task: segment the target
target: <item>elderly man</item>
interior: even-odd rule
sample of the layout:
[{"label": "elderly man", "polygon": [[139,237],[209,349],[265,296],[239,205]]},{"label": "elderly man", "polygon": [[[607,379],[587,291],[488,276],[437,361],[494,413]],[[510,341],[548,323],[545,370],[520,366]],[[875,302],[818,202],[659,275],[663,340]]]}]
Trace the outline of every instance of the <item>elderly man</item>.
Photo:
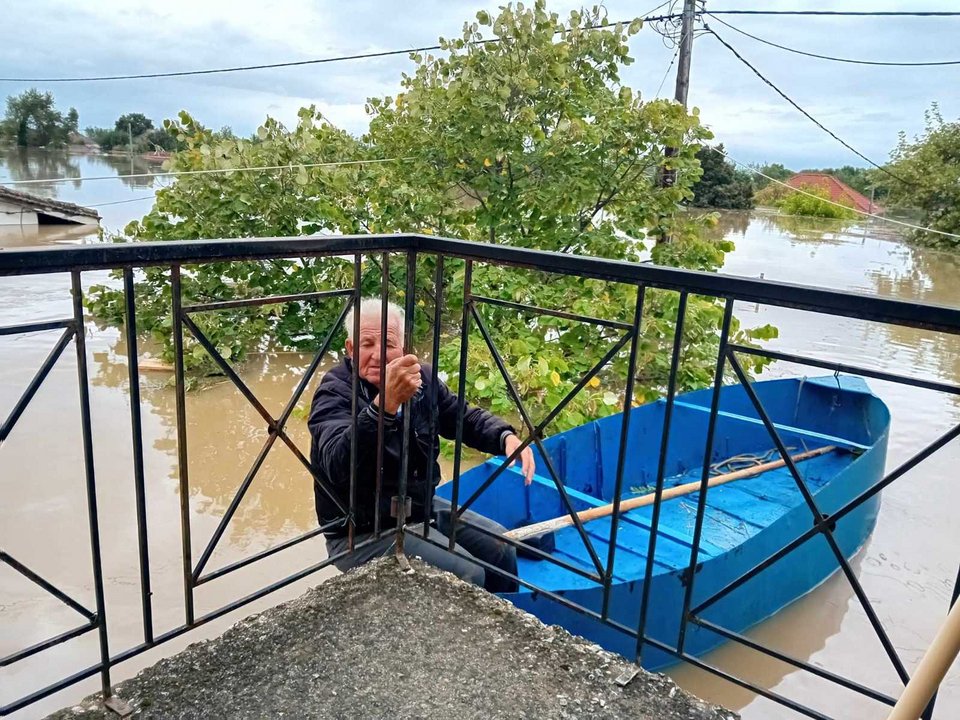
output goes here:
[{"label": "elderly man", "polygon": [[[345,319],[348,335],[344,362],[325,374],[313,398],[308,424],[312,437],[311,460],[317,474],[336,490],[345,507],[348,502],[353,424],[352,407],[352,360],[357,342],[359,369],[359,393],[357,405],[356,543],[372,537],[375,517],[379,513],[381,528],[389,528],[397,522],[390,515],[391,498],[398,494],[402,446],[403,404],[410,399],[411,429],[408,463],[407,492],[413,503],[408,523],[430,522],[429,537],[446,545],[451,529],[451,503],[436,497],[429,511],[424,507],[430,464],[435,482],[440,479],[438,435],[455,438],[458,412],[457,396],[412,354],[403,354],[404,310],[389,303],[385,339],[381,338],[381,299],[367,298],[360,303],[359,338],[353,338],[353,309]],[[516,552],[512,546],[466,525],[459,525],[454,554],[412,535],[405,539],[406,552],[492,592],[514,592],[516,583],[469,560],[473,557],[516,575]],[[465,444],[488,454],[510,454],[521,444],[511,426],[481,408],[466,407],[462,435]],[[334,563],[342,571],[393,551],[393,532]],[[337,506],[315,485],[316,510],[321,526],[339,517]],[[383,477],[379,508],[374,500],[377,466],[378,420],[382,415],[384,428]],[[347,549],[347,527],[325,530],[328,553],[334,555]],[[470,510],[461,519],[497,533],[505,532],[502,526]],[[535,472],[532,452],[527,447],[519,456],[527,485]],[[430,384],[437,384],[437,402],[434,431],[431,435]],[[385,392],[380,391],[381,340],[386,344]]]}]

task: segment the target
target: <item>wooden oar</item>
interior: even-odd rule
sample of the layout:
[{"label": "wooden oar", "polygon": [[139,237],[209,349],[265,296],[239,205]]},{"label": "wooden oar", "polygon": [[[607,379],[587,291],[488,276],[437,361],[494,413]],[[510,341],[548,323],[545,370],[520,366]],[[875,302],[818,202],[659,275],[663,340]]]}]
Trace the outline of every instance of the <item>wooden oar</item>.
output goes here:
[{"label": "wooden oar", "polygon": [[960,602],[956,602],[952,607],[943,625],[931,643],[887,720],[918,720],[953,663],[960,653]]},{"label": "wooden oar", "polygon": [[[574,524],[572,517],[569,514],[516,529],[507,532],[504,536],[519,540],[563,528]],[[709,488],[733,481],[758,475],[764,472],[782,467],[786,464],[784,458],[752,467],[716,476],[707,481]],[[661,497],[664,501],[696,492],[700,489],[701,481],[695,481],[662,490]],[[656,492],[622,500],[620,504],[620,511],[624,512],[655,503]],[[613,503],[582,511],[576,514],[580,521],[584,522],[611,515],[614,509]],[[837,446],[831,445],[790,456],[794,463],[832,452]]]}]

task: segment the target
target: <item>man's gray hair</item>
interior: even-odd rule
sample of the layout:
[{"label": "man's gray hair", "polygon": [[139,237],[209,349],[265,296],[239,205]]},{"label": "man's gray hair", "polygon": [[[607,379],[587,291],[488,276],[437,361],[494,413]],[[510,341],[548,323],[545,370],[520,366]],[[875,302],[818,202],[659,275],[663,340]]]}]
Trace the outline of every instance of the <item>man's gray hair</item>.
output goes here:
[{"label": "man's gray hair", "polygon": [[[377,297],[368,297],[362,299],[360,305],[360,318],[372,316],[380,318],[382,307],[382,299]],[[396,323],[402,336],[405,324],[405,312],[401,307],[392,302],[387,302],[387,314],[388,324],[392,321]],[[347,339],[353,341],[354,319],[355,308],[352,306],[345,319]]]}]

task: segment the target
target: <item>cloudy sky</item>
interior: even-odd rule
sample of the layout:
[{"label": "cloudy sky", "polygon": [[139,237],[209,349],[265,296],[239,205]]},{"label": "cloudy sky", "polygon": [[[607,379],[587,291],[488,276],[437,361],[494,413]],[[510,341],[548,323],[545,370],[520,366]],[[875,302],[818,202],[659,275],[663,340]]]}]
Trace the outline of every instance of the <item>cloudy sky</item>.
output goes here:
[{"label": "cloudy sky", "polygon": [[[175,71],[298,60],[433,45],[439,36],[454,37],[479,9],[495,10],[502,2],[486,0],[330,1],[167,0],[147,3],[136,0],[1,0],[6,31],[0,49],[0,77],[59,77]],[[210,127],[228,125],[241,134],[251,133],[267,114],[290,123],[301,106],[314,103],[336,124],[358,134],[366,128],[365,98],[396,93],[401,72],[412,67],[405,55],[390,58],[196,77],[87,83],[0,83],[0,96],[18,93],[31,86],[54,91],[59,108],[77,107],[81,126],[111,125],[121,112],[143,112],[156,121],[186,109]],[[959,66],[899,68],[847,65],[800,57],[758,43],[714,22],[719,33],[799,104],[867,156],[882,162],[895,144],[900,129],[912,135],[922,129],[924,110],[936,100],[948,119],[960,117]],[[798,114],[710,36],[701,36],[694,45],[690,101],[734,157],[746,162],[780,161],[792,168],[865,163]],[[733,17],[724,19],[753,34],[804,50],[861,59],[911,61],[960,59],[960,18]],[[957,0],[762,0],[708,0],[707,9],[763,9],[958,10]],[[648,97],[655,96],[674,53],[647,27],[630,44],[635,63],[624,72],[624,81]],[[610,19],[628,19],[652,9],[657,0],[605,0]],[[585,3],[548,0],[548,7],[562,15]],[[675,64],[661,93],[673,94]]]}]

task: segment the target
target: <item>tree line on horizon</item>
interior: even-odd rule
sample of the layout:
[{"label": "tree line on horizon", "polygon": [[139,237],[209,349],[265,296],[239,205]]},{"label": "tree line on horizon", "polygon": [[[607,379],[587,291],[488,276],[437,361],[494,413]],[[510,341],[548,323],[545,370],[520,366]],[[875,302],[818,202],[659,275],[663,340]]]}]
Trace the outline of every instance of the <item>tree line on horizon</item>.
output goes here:
[{"label": "tree line on horizon", "polygon": [[[829,174],[858,192],[897,211],[910,215],[927,226],[945,233],[960,233],[960,122],[946,122],[934,102],[925,114],[925,133],[910,142],[902,132],[885,171],[849,165],[823,168],[804,168],[795,172],[817,172]],[[185,148],[173,121],[167,120],[159,128],[142,112],[120,114],[112,127],[88,127],[80,134],[78,111],[71,106],[65,113],[56,109],[53,93],[32,88],[6,98],[6,113],[0,124],[0,145],[54,148],[91,141],[105,151],[120,150],[141,153],[156,151],[174,152]],[[828,217],[845,217],[851,214],[827,202],[826,192],[809,187],[810,194],[823,196],[818,203],[814,197],[803,201],[789,197],[786,190],[770,180],[785,181],[795,173],[780,163],[754,164],[748,169],[738,168],[724,156],[722,143],[715,147],[703,143],[696,152],[702,175],[692,186],[693,197],[688,203],[695,207],[723,209],[751,209],[757,205],[777,207],[784,211]],[[917,232],[913,239],[929,244],[954,247],[960,245],[956,239],[930,232]],[[236,139],[230,127],[226,125],[214,135],[221,139]],[[260,139],[255,132],[248,141],[255,143]]]},{"label": "tree line on horizon", "polygon": [[[123,113],[119,116],[112,127],[87,126],[81,134],[79,127],[79,112],[71,106],[65,114],[57,110],[52,92],[31,88],[19,94],[7,96],[5,115],[0,122],[0,145],[56,149],[74,145],[86,145],[89,140],[105,151],[120,150],[138,153],[159,151],[173,152],[184,149],[184,145],[164,123],[161,127],[155,126],[153,120],[140,112]],[[234,137],[230,126],[225,126],[218,133],[223,137]]]}]

